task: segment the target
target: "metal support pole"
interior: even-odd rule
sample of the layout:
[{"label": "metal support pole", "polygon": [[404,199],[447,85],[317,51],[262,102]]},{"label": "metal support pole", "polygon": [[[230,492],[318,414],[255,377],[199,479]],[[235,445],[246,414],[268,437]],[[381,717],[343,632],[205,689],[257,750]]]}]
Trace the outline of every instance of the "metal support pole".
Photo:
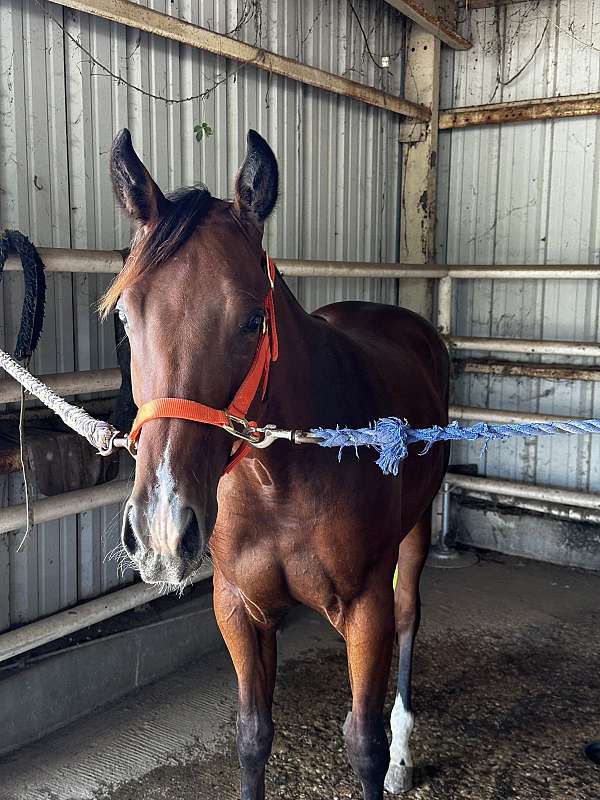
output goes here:
[{"label": "metal support pole", "polygon": [[448,547],[448,538],[450,530],[450,507],[452,486],[449,481],[445,479],[442,489],[442,512],[441,527],[438,542],[431,547],[427,562],[428,566],[443,568],[461,568],[471,566],[479,562],[479,558],[474,551],[461,551]]},{"label": "metal support pole", "polygon": [[451,336],[452,298],[452,278],[448,275],[439,280],[438,284],[437,307],[437,325],[439,333],[443,336]]}]

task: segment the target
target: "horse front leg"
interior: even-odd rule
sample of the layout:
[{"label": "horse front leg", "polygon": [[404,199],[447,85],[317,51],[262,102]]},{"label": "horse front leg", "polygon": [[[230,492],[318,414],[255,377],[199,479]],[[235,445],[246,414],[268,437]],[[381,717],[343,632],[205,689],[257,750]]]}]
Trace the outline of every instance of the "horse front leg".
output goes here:
[{"label": "horse front leg", "polygon": [[215,569],[214,580],[214,605],[217,621],[231,656],[237,676],[239,700],[237,722],[237,746],[240,765],[241,800],[265,800],[265,767],[271,752],[274,730],[271,713],[276,673],[276,628],[263,629],[256,626],[248,612],[241,596]]},{"label": "horse front leg", "polygon": [[364,800],[382,800],[385,777],[389,762],[389,747],[383,720],[383,708],[389,675],[395,631],[391,576],[387,575],[379,580],[376,588],[366,590],[345,614],[345,633],[352,698],[352,710],[345,722],[344,731],[349,759],[362,784]]}]

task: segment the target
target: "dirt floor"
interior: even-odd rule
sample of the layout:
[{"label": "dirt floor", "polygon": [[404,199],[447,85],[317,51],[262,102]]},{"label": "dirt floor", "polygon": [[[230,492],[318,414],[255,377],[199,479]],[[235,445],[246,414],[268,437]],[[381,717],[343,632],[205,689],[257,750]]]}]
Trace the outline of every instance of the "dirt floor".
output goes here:
[{"label": "dirt floor", "polygon": [[[459,571],[427,570],[423,622],[417,650],[414,683],[416,726],[413,738],[413,753],[417,767],[417,786],[410,796],[416,800],[526,800],[598,800],[600,796],[600,768],[587,761],[581,752],[586,741],[600,737],[600,576],[495,556],[475,567]],[[279,798],[338,800],[362,797],[346,760],[341,729],[350,701],[343,648],[333,641],[330,649],[285,665],[279,677],[274,714],[277,733],[268,773],[268,797]],[[236,796],[238,773],[232,732],[215,755],[161,768],[106,795],[111,800],[200,800]],[[388,695],[388,712],[394,695]]]},{"label": "dirt floor", "polygon": [[[476,566],[462,570],[425,569],[422,626],[417,646],[414,682],[416,725],[411,743],[418,779],[410,800],[600,800],[600,769],[582,756],[585,743],[600,736],[600,575],[497,556],[487,556]],[[0,762],[0,799],[10,800],[237,800],[238,773],[234,744],[235,684],[227,654],[219,652]],[[282,632],[281,641],[282,664],[276,692],[274,715],[277,733],[268,773],[267,798],[293,800],[344,800],[362,797],[346,758],[341,729],[350,703],[343,643],[328,625],[314,616],[303,615]],[[394,697],[390,692],[387,707],[388,714]]]}]

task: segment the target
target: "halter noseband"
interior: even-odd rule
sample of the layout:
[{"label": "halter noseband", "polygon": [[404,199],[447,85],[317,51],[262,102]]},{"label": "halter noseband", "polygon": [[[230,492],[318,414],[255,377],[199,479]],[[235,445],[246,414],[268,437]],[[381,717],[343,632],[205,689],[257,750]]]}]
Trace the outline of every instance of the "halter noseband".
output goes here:
[{"label": "halter noseband", "polygon": [[240,445],[228,462],[225,472],[229,472],[251,450],[251,445],[260,442],[261,434],[256,431],[256,426],[245,417],[262,384],[261,400],[265,397],[268,381],[270,364],[278,359],[278,343],[274,302],[274,287],[276,272],[276,265],[265,252],[266,271],[270,286],[265,299],[264,306],[265,317],[253,360],[248,372],[230,404],[224,410],[216,409],[195,401],[179,398],[159,398],[145,403],[139,408],[128,437],[129,451],[135,454],[143,425],[149,421],[164,418],[176,418],[220,427],[242,441]]}]

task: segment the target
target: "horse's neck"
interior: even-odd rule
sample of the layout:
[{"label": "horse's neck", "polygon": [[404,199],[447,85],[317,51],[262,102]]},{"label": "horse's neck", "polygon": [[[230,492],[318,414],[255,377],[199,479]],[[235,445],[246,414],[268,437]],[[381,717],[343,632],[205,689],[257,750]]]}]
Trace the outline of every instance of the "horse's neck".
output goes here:
[{"label": "horse's neck", "polygon": [[275,308],[279,347],[279,359],[272,369],[267,401],[262,410],[261,422],[273,422],[280,426],[296,428],[302,425],[301,419],[306,418],[316,423],[326,414],[344,410],[344,381],[339,379],[345,368],[346,360],[352,361],[350,341],[323,320],[310,315],[302,307],[282,279],[278,276],[275,295]]}]

